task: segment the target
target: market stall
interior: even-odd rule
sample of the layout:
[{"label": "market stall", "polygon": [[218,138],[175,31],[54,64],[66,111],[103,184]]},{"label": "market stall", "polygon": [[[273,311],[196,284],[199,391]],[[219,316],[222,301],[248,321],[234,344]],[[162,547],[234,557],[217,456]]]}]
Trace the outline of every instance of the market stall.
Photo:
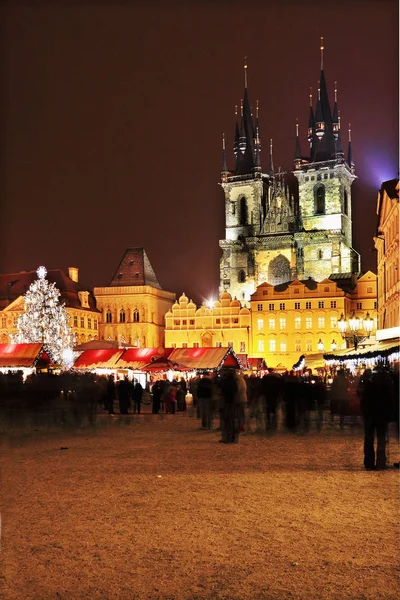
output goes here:
[{"label": "market stall", "polygon": [[24,379],[38,368],[47,368],[51,361],[49,357],[43,348],[43,343],[23,343],[21,344],[0,344],[0,372],[5,373],[18,371],[22,371]]},{"label": "market stall", "polygon": [[199,372],[212,371],[218,371],[224,367],[230,367],[241,370],[243,366],[240,360],[231,347],[225,348],[220,347],[218,348],[208,347],[206,348],[177,348],[172,351],[168,358],[170,360],[186,367],[190,370]]},{"label": "market stall", "polygon": [[111,374],[115,374],[117,370],[117,362],[120,357],[124,353],[124,349],[113,348],[113,349],[84,350],[74,363],[74,370],[93,371],[103,375]]}]

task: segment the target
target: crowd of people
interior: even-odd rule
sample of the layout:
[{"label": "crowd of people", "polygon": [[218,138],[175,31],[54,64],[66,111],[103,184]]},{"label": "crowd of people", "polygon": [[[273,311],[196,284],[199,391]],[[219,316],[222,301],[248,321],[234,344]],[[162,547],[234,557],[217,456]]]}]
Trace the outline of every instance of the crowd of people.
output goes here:
[{"label": "crowd of people", "polygon": [[292,371],[282,375],[271,370],[260,376],[244,374],[228,367],[216,373],[205,372],[187,381],[182,377],[171,380],[159,379],[144,388],[137,379],[124,378],[115,380],[113,375],[103,376],[95,374],[67,372],[56,375],[49,373],[33,373],[24,380],[21,372],[0,374],[0,407],[15,402],[16,397],[24,406],[39,407],[60,399],[94,414],[100,408],[113,416],[117,405],[120,414],[140,414],[144,393],[151,399],[153,414],[172,414],[186,410],[189,400],[195,414],[200,420],[202,429],[211,430],[217,420],[216,428],[221,432],[220,443],[238,443],[240,433],[249,432],[251,422],[255,432],[277,432],[279,421],[287,431],[307,433],[313,425],[317,431],[321,431],[326,420],[330,426],[344,428],[345,422],[364,425],[364,467],[369,470],[379,470],[387,467],[386,448],[389,423],[394,421],[399,428],[399,371],[377,366],[374,370],[366,369],[361,376],[354,376],[340,368],[332,379],[326,375],[321,377],[308,373],[302,376]]}]

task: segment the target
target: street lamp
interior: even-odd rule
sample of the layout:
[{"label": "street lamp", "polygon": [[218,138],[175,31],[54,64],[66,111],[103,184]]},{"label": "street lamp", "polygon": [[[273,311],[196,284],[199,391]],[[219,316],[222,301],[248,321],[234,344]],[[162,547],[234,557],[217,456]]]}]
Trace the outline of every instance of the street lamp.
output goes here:
[{"label": "street lamp", "polygon": [[334,351],[337,349],[337,344],[335,340],[332,340],[331,345],[331,350]]},{"label": "street lamp", "polygon": [[317,345],[318,349],[319,352],[323,352],[324,348],[324,344],[320,338]]},{"label": "street lamp", "polygon": [[[370,337],[373,327],[374,322],[367,311],[365,319],[362,319],[356,316],[355,311],[353,311],[351,317],[347,320],[342,313],[340,318],[337,323],[339,331],[342,337],[347,342],[352,342],[354,346],[355,350],[357,350],[358,345]],[[357,332],[364,327],[365,335],[360,337]],[[349,326],[351,333],[350,335],[346,335],[346,331]]]}]

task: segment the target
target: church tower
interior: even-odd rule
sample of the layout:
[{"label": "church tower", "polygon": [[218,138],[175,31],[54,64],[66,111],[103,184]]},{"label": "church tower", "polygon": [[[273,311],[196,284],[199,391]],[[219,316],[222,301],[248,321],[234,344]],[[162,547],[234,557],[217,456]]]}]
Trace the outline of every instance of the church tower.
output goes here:
[{"label": "church tower", "polygon": [[294,174],[298,180],[299,192],[299,206],[303,230],[297,236],[299,245],[302,249],[303,261],[303,276],[321,280],[333,273],[356,272],[360,270],[360,257],[352,247],[352,229],[351,186],[355,178],[355,166],[352,160],[351,132],[349,127],[349,147],[346,161],[343,150],[341,126],[337,100],[337,86],[335,81],[333,112],[331,109],[323,65],[323,38],[321,38],[321,68],[315,113],[312,106],[312,96],[310,92],[310,103],[308,133],[308,141],[310,149],[310,157],[301,156],[298,128],[296,134],[296,147],[294,165]]}]

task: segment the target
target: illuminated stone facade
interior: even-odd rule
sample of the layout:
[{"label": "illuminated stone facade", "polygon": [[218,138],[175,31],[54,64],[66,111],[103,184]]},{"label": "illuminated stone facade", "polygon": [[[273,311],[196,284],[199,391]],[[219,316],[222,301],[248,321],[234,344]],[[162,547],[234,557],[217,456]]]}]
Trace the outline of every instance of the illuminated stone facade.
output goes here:
[{"label": "illuminated stone facade", "polygon": [[[77,268],[71,267],[67,276],[62,270],[51,270],[47,272],[47,278],[50,283],[55,283],[56,288],[60,291],[60,302],[65,305],[67,311],[70,316],[70,324],[75,334],[77,343],[81,343],[99,338],[99,326],[100,314],[96,307],[95,299],[91,291],[83,287],[79,282],[79,272]],[[24,312],[24,295],[33,281],[37,279],[36,271],[0,275],[0,343],[9,343],[11,334],[17,333],[16,327],[18,316]]]},{"label": "illuminated stone facade", "polygon": [[164,315],[170,309],[176,298],[175,294],[162,290],[152,267],[143,248],[129,248],[125,253],[108,287],[94,287],[94,294],[96,298],[97,306],[101,313],[100,322],[100,339],[117,341],[121,345],[140,347],[159,347],[164,346]]},{"label": "illuminated stone facade", "polygon": [[296,279],[312,278],[320,281],[335,273],[360,272],[360,256],[352,249],[352,226],[351,185],[356,176],[352,155],[350,131],[347,160],[344,156],[337,103],[337,89],[332,111],[329,101],[324,71],[321,70],[319,92],[315,110],[310,106],[308,137],[309,155],[305,158],[301,153],[297,127],[294,169],[292,174],[275,173],[273,166],[272,143],[270,147],[269,169],[267,174],[261,167],[261,145],[258,121],[258,107],[254,120],[250,107],[247,85],[236,126],[234,147],[235,169],[228,169],[224,139],[221,183],[225,196],[225,239],[219,242],[223,253],[220,262],[220,292],[228,291],[242,302],[248,302],[256,287],[265,282],[275,285]]},{"label": "illuminated stone facade", "polygon": [[374,241],[377,252],[378,286],[378,326],[379,330],[398,329],[393,332],[393,337],[400,335],[400,315],[399,311],[400,293],[399,252],[399,190],[400,186],[398,178],[382,183],[378,196],[377,209],[378,221],[376,234]]},{"label": "illuminated stone facade", "polygon": [[[358,319],[364,319],[368,313],[371,318],[376,320],[376,275],[371,272],[363,274],[350,274],[338,276],[337,280],[326,279],[320,282],[310,279],[290,282],[274,286],[266,282],[260,285],[251,297],[251,339],[250,354],[254,357],[263,357],[269,367],[283,366],[289,369],[296,363],[300,355],[313,354],[347,346],[339,333],[337,323],[342,314],[346,317],[350,317],[354,311]],[[372,335],[370,342],[375,339]]]},{"label": "illuminated stone facade", "polygon": [[250,342],[250,329],[251,321],[249,309],[242,306],[238,300],[232,300],[230,293],[222,293],[219,300],[213,302],[211,307],[204,306],[198,307],[183,294],[179,299],[165,315],[165,347],[225,347],[232,346],[235,353],[248,353]]}]

